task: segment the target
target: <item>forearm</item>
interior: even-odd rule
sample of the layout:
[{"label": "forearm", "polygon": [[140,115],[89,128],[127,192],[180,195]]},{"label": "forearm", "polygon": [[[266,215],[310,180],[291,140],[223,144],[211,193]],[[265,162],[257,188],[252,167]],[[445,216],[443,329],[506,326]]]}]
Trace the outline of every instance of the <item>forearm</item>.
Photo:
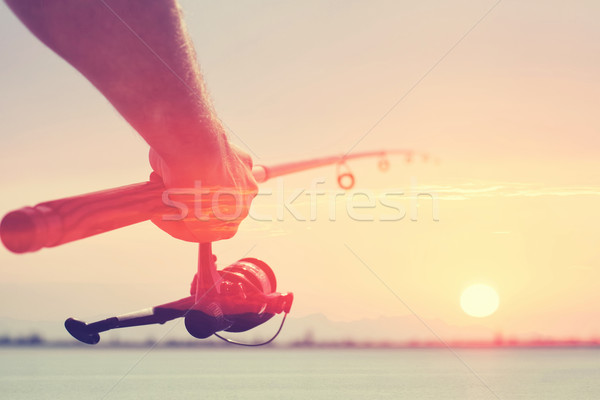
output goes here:
[{"label": "forearm", "polygon": [[80,71],[112,104],[166,162],[176,166],[218,158],[226,144],[224,132],[211,107],[195,58],[193,47],[185,31],[175,0],[150,1],[146,0],[109,1],[89,0],[5,0],[11,9],[40,40]]}]

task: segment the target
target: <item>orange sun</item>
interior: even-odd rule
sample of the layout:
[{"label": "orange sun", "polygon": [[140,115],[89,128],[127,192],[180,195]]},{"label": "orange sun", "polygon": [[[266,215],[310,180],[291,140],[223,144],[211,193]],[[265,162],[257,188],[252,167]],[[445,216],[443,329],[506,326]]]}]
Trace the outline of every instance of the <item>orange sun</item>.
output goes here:
[{"label": "orange sun", "polygon": [[481,284],[474,284],[465,289],[462,294],[460,300],[461,307],[465,313],[469,315],[469,316],[481,318],[486,317],[494,313],[498,309],[499,303],[499,297],[496,291],[492,287]]}]

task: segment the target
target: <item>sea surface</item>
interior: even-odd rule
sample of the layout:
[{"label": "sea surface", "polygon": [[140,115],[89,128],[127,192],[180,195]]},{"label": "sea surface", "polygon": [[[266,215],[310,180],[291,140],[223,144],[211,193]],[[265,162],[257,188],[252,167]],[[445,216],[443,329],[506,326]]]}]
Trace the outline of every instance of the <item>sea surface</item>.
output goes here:
[{"label": "sea surface", "polygon": [[283,349],[272,348],[148,349],[109,349],[95,348],[59,349],[37,348],[0,348],[0,399],[289,399],[415,399],[459,399],[464,400],[479,399],[600,399],[600,349],[479,349],[475,350],[421,349]]}]

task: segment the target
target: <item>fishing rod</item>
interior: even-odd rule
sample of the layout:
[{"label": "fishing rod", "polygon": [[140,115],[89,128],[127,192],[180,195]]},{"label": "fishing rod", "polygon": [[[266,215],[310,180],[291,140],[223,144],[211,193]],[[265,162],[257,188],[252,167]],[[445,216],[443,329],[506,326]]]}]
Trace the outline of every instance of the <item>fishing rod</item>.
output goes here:
[{"label": "fishing rod", "polygon": [[[244,258],[225,268],[217,271],[216,258],[212,252],[212,242],[199,243],[197,271],[191,283],[190,296],[175,301],[139,311],[94,322],[88,323],[69,317],[64,324],[66,330],[76,339],[91,346],[100,342],[100,333],[114,329],[153,324],[162,324],[172,319],[183,318],[188,333],[197,339],[205,339],[213,335],[231,344],[247,346],[260,346],[272,342],[280,333],[293,302],[293,292],[277,292],[277,282],[273,270],[263,261],[253,258]],[[152,173],[149,181],[87,194],[41,203],[33,207],[24,207],[6,214],[0,224],[0,236],[6,248],[15,253],[33,252],[46,247],[53,247],[147,220],[169,211],[162,199],[166,189],[157,173]],[[348,160],[372,157],[379,157],[379,170],[388,171],[390,164],[387,155],[404,155],[409,163],[416,153],[408,150],[386,150],[331,156],[267,166],[257,165],[251,171],[258,184],[273,178],[328,165],[337,164],[338,184],[345,189],[351,189],[356,181],[346,164]],[[244,332],[264,323],[277,314],[284,313],[280,326],[274,335],[266,341],[258,343],[243,343],[221,336],[217,332]],[[427,161],[428,155],[422,154],[423,161]]]},{"label": "fishing rod", "polygon": [[[2,242],[7,249],[15,253],[35,252],[43,248],[55,247],[67,243],[148,220],[157,215],[162,215],[172,210],[163,203],[162,194],[166,189],[160,177],[153,173],[149,181],[41,203],[31,207],[27,206],[7,213],[0,224],[0,235]],[[279,164],[270,166],[258,165],[253,167],[252,174],[259,184],[277,177],[333,164],[337,165],[337,181],[341,188],[349,190],[354,186],[355,178],[345,162],[353,159],[379,157],[378,166],[381,171],[387,171],[390,165],[388,155],[403,155],[408,163],[415,157],[420,156],[424,161],[428,161],[428,155],[415,152],[411,150],[382,150],[330,156]]]}]

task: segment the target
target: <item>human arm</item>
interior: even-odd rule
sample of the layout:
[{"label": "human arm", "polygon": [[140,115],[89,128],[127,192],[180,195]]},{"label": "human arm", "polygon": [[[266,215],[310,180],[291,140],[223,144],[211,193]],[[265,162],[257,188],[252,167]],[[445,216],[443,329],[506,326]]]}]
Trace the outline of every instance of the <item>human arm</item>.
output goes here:
[{"label": "human arm", "polygon": [[256,184],[250,172],[251,162],[250,157],[230,145],[224,130],[211,105],[195,57],[193,47],[188,37],[175,0],[155,1],[134,0],[120,1],[96,0],[6,0],[7,4],[21,20],[41,41],[76,68],[97,88],[146,141],[151,147],[150,161],[154,169],[161,177],[167,188],[193,188],[195,182],[200,181],[204,188],[225,189],[240,194],[242,212],[238,218],[223,225],[222,221],[200,221],[189,218],[182,221],[169,221],[153,220],[157,225],[175,237],[191,241],[212,241],[233,236],[240,221],[245,217],[252,198],[256,193]]}]

